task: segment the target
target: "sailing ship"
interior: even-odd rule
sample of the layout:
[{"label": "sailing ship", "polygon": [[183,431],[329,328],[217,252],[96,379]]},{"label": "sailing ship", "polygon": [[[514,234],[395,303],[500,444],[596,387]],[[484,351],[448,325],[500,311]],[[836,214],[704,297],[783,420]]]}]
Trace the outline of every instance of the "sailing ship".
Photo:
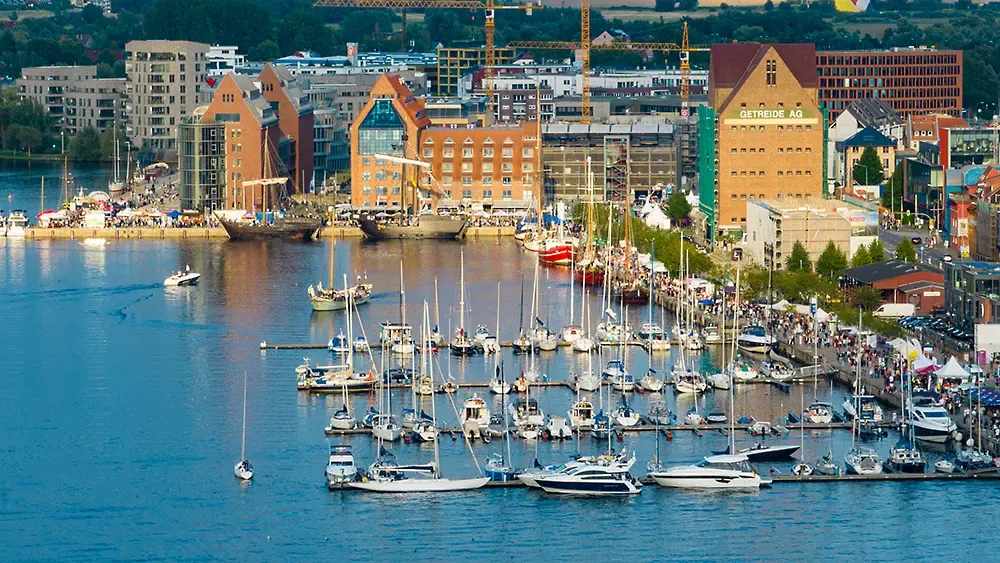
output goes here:
[{"label": "sailing ship", "polygon": [[346,286],[346,276],[344,290],[338,290],[334,289],[335,240],[331,240],[328,288],[323,288],[321,283],[317,283],[316,288],[310,285],[307,291],[312,307],[314,311],[334,311],[346,308],[349,297],[355,306],[365,303],[371,298],[373,285],[360,283],[352,287]]}]

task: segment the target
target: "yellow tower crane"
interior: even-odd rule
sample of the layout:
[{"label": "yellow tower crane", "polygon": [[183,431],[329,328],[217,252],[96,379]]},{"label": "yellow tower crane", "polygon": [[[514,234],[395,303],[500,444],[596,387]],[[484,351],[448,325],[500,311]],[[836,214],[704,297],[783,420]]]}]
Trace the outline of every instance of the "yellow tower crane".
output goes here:
[{"label": "yellow tower crane", "polygon": [[682,44],[657,42],[638,42],[626,41],[603,44],[592,44],[588,38],[590,33],[589,0],[582,0],[583,6],[581,12],[582,34],[580,43],[557,41],[513,41],[508,43],[508,48],[521,49],[550,50],[580,50],[582,67],[581,94],[582,123],[587,124],[591,121],[590,92],[590,54],[592,50],[611,51],[647,50],[665,52],[680,51],[682,114],[686,116],[688,112],[690,89],[690,73],[689,56],[691,51],[710,51],[708,47],[696,47],[692,48],[688,45],[687,22],[684,22],[684,30]]},{"label": "yellow tower crane", "polygon": [[495,30],[494,11],[501,9],[516,9],[523,10],[530,16],[533,9],[540,9],[544,7],[539,4],[511,5],[496,5],[494,0],[328,0],[315,0],[314,7],[342,7],[365,8],[399,9],[403,19],[403,34],[405,34],[405,12],[406,8],[485,10],[485,40],[486,62],[484,73],[484,82],[487,98],[487,118],[491,123],[494,113],[494,77],[495,57],[494,42]]}]

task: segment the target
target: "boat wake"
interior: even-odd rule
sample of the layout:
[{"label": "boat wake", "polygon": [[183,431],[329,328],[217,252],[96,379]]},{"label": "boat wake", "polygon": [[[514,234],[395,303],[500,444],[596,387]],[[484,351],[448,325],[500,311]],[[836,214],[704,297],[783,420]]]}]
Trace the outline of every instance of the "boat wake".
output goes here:
[{"label": "boat wake", "polygon": [[108,295],[119,295],[141,290],[146,290],[160,288],[161,284],[136,284],[123,286],[107,287],[92,287],[55,289],[39,291],[0,293],[0,297],[4,297],[13,299],[34,300],[38,298],[51,297],[57,298],[66,297]]},{"label": "boat wake", "polygon": [[112,311],[108,313],[111,316],[118,316],[121,323],[128,319],[128,313],[125,311],[131,306],[151,298],[154,294],[151,293],[136,299],[131,302],[123,307]]}]

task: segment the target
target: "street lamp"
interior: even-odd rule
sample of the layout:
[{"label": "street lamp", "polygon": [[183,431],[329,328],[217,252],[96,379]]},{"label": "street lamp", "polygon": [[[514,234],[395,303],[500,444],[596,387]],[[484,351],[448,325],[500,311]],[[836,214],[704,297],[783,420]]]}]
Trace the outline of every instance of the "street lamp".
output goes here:
[{"label": "street lamp", "polygon": [[61,155],[65,155],[65,131],[61,129],[60,133],[61,141]]}]

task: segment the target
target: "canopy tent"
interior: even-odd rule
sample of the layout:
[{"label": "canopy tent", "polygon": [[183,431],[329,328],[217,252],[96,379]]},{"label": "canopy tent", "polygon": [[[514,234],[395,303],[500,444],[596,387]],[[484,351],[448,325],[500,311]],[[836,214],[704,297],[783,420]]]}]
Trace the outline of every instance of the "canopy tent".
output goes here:
[{"label": "canopy tent", "polygon": [[[637,264],[647,270],[653,269],[654,273],[666,273],[667,269],[664,263],[659,261],[652,262],[651,255],[647,254],[639,253],[637,259]],[[651,261],[652,263],[652,269],[651,266]]]},{"label": "canopy tent", "polygon": [[937,367],[933,359],[923,355],[919,355],[912,363],[912,370],[918,374],[923,375],[935,370]]},{"label": "canopy tent", "polygon": [[130,208],[126,208],[118,212],[117,215],[118,217],[127,218],[142,214]]},{"label": "canopy tent", "polygon": [[667,229],[670,227],[670,219],[664,213],[659,206],[654,204],[650,201],[646,201],[639,213],[640,218],[644,221],[646,225],[652,228]]},{"label": "canopy tent", "polygon": [[956,379],[964,379],[969,377],[970,373],[962,367],[954,356],[951,356],[944,366],[935,371],[935,375],[939,378]]},{"label": "canopy tent", "polygon": [[782,300],[778,302],[771,305],[771,309],[778,311],[783,311],[791,303],[783,298]]},{"label": "canopy tent", "polygon": [[166,216],[172,219],[176,219],[182,215],[181,211],[176,210],[172,210],[166,214]]},{"label": "canopy tent", "polygon": [[911,359],[916,356],[922,354],[922,348],[919,343],[914,340],[906,340],[902,338],[897,338],[888,342],[891,347],[907,359]]},{"label": "canopy tent", "polygon": [[975,389],[970,389],[969,394],[971,400],[975,402],[980,402],[985,406],[995,407],[1000,405],[1000,393],[991,389],[977,388]]}]

